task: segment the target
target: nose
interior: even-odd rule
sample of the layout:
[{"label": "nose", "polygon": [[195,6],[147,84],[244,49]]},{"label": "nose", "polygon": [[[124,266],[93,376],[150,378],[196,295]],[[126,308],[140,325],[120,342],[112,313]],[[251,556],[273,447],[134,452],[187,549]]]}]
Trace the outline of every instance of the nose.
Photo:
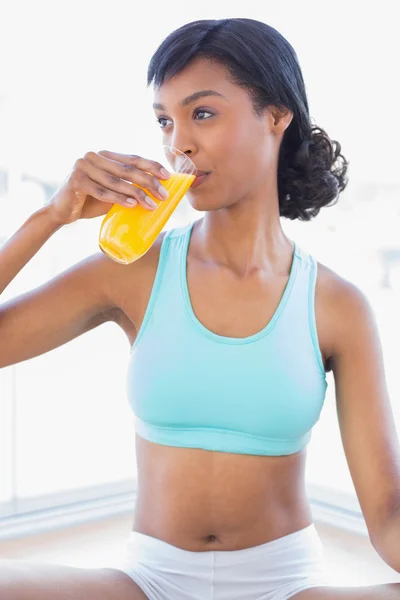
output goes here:
[{"label": "nose", "polygon": [[197,146],[195,140],[190,136],[188,131],[183,129],[179,129],[175,126],[174,132],[170,139],[169,144],[181,152],[189,156],[193,156],[197,150]]},{"label": "nose", "polygon": [[171,140],[171,142],[169,145],[173,146],[173,147],[186,155],[190,157],[194,155],[195,153],[195,149],[193,145],[179,143],[175,142],[177,141]]}]

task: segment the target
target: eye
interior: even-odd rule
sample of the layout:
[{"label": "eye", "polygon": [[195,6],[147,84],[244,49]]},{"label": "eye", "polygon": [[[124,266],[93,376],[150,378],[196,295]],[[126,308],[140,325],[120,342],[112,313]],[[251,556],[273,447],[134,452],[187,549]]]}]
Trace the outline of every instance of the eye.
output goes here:
[{"label": "eye", "polygon": [[158,116],[157,121],[161,128],[165,128],[170,120],[165,117],[159,117]]},{"label": "eye", "polygon": [[[202,109],[196,109],[194,112],[194,116],[198,117],[199,119],[197,120],[204,120],[214,116],[212,112]],[[204,115],[208,115],[209,116],[204,116]]]},{"label": "eye", "polygon": [[[199,108],[194,111],[193,115],[196,119],[197,120],[205,120],[209,118],[214,116],[214,114],[208,110],[202,109]],[[156,119],[161,129],[163,129],[170,125],[172,121],[169,118],[161,116]]]}]

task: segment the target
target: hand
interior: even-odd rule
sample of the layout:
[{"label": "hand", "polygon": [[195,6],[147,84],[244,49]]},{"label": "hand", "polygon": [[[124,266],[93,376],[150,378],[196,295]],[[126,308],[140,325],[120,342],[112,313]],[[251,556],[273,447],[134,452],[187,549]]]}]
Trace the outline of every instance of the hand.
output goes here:
[{"label": "hand", "polygon": [[160,183],[159,179],[169,179],[169,174],[160,163],[137,156],[102,151],[97,153],[89,152],[75,162],[73,169],[63,184],[56,192],[48,205],[48,209],[53,219],[61,225],[72,223],[79,219],[96,217],[106,214],[115,203],[125,207],[132,207],[139,204],[148,210],[154,210],[157,205],[144,191],[131,183],[145,188],[160,200],[165,200],[165,189]]}]

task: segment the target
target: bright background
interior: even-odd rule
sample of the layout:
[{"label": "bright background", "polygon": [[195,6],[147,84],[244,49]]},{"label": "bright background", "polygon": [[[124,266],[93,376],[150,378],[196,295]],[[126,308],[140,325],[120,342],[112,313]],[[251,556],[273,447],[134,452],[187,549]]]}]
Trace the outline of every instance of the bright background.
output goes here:
[{"label": "bright background", "polygon": [[[350,184],[335,207],[324,209],[312,223],[281,221],[286,232],[316,258],[365,290],[374,308],[382,340],[387,378],[397,425],[400,421],[400,413],[397,342],[400,332],[397,309],[400,298],[400,243],[397,235],[400,217],[399,122],[396,116],[400,100],[397,66],[400,48],[394,2],[360,3],[308,1],[226,3],[214,1],[144,4],[121,0],[105,3],[70,0],[22,2],[8,0],[0,9],[0,245],[19,228],[28,216],[46,202],[71,171],[75,160],[89,150],[135,153],[152,158],[160,143],[160,133],[151,109],[151,95],[145,83],[148,60],[162,39],[173,29],[196,18],[247,17],[263,20],[279,30],[295,48],[305,79],[312,120],[342,145],[343,154],[350,160]],[[11,536],[132,509],[136,480],[133,417],[126,399],[125,386],[129,346],[123,333],[114,324],[106,324],[54,351],[0,371],[0,531]],[[307,483],[315,517],[366,532],[342,448],[336,414],[333,377],[329,374],[327,398],[319,423],[315,427],[308,454]],[[100,219],[89,222],[79,222],[57,232],[3,293],[4,300],[37,286],[96,250]],[[184,224],[199,216],[184,201],[166,227]]]}]

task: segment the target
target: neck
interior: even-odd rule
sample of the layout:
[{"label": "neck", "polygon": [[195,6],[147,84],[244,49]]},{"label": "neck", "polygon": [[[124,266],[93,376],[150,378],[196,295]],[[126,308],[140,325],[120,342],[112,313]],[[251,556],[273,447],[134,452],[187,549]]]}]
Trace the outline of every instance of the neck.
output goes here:
[{"label": "neck", "polygon": [[198,257],[205,262],[211,262],[216,265],[228,268],[241,277],[261,271],[267,275],[273,275],[285,273],[290,269],[293,251],[293,244],[287,237],[282,229],[278,209],[271,211],[271,203],[265,203],[261,210],[253,210],[244,204],[239,203],[227,208],[206,212],[203,219],[199,223],[195,246]]}]

